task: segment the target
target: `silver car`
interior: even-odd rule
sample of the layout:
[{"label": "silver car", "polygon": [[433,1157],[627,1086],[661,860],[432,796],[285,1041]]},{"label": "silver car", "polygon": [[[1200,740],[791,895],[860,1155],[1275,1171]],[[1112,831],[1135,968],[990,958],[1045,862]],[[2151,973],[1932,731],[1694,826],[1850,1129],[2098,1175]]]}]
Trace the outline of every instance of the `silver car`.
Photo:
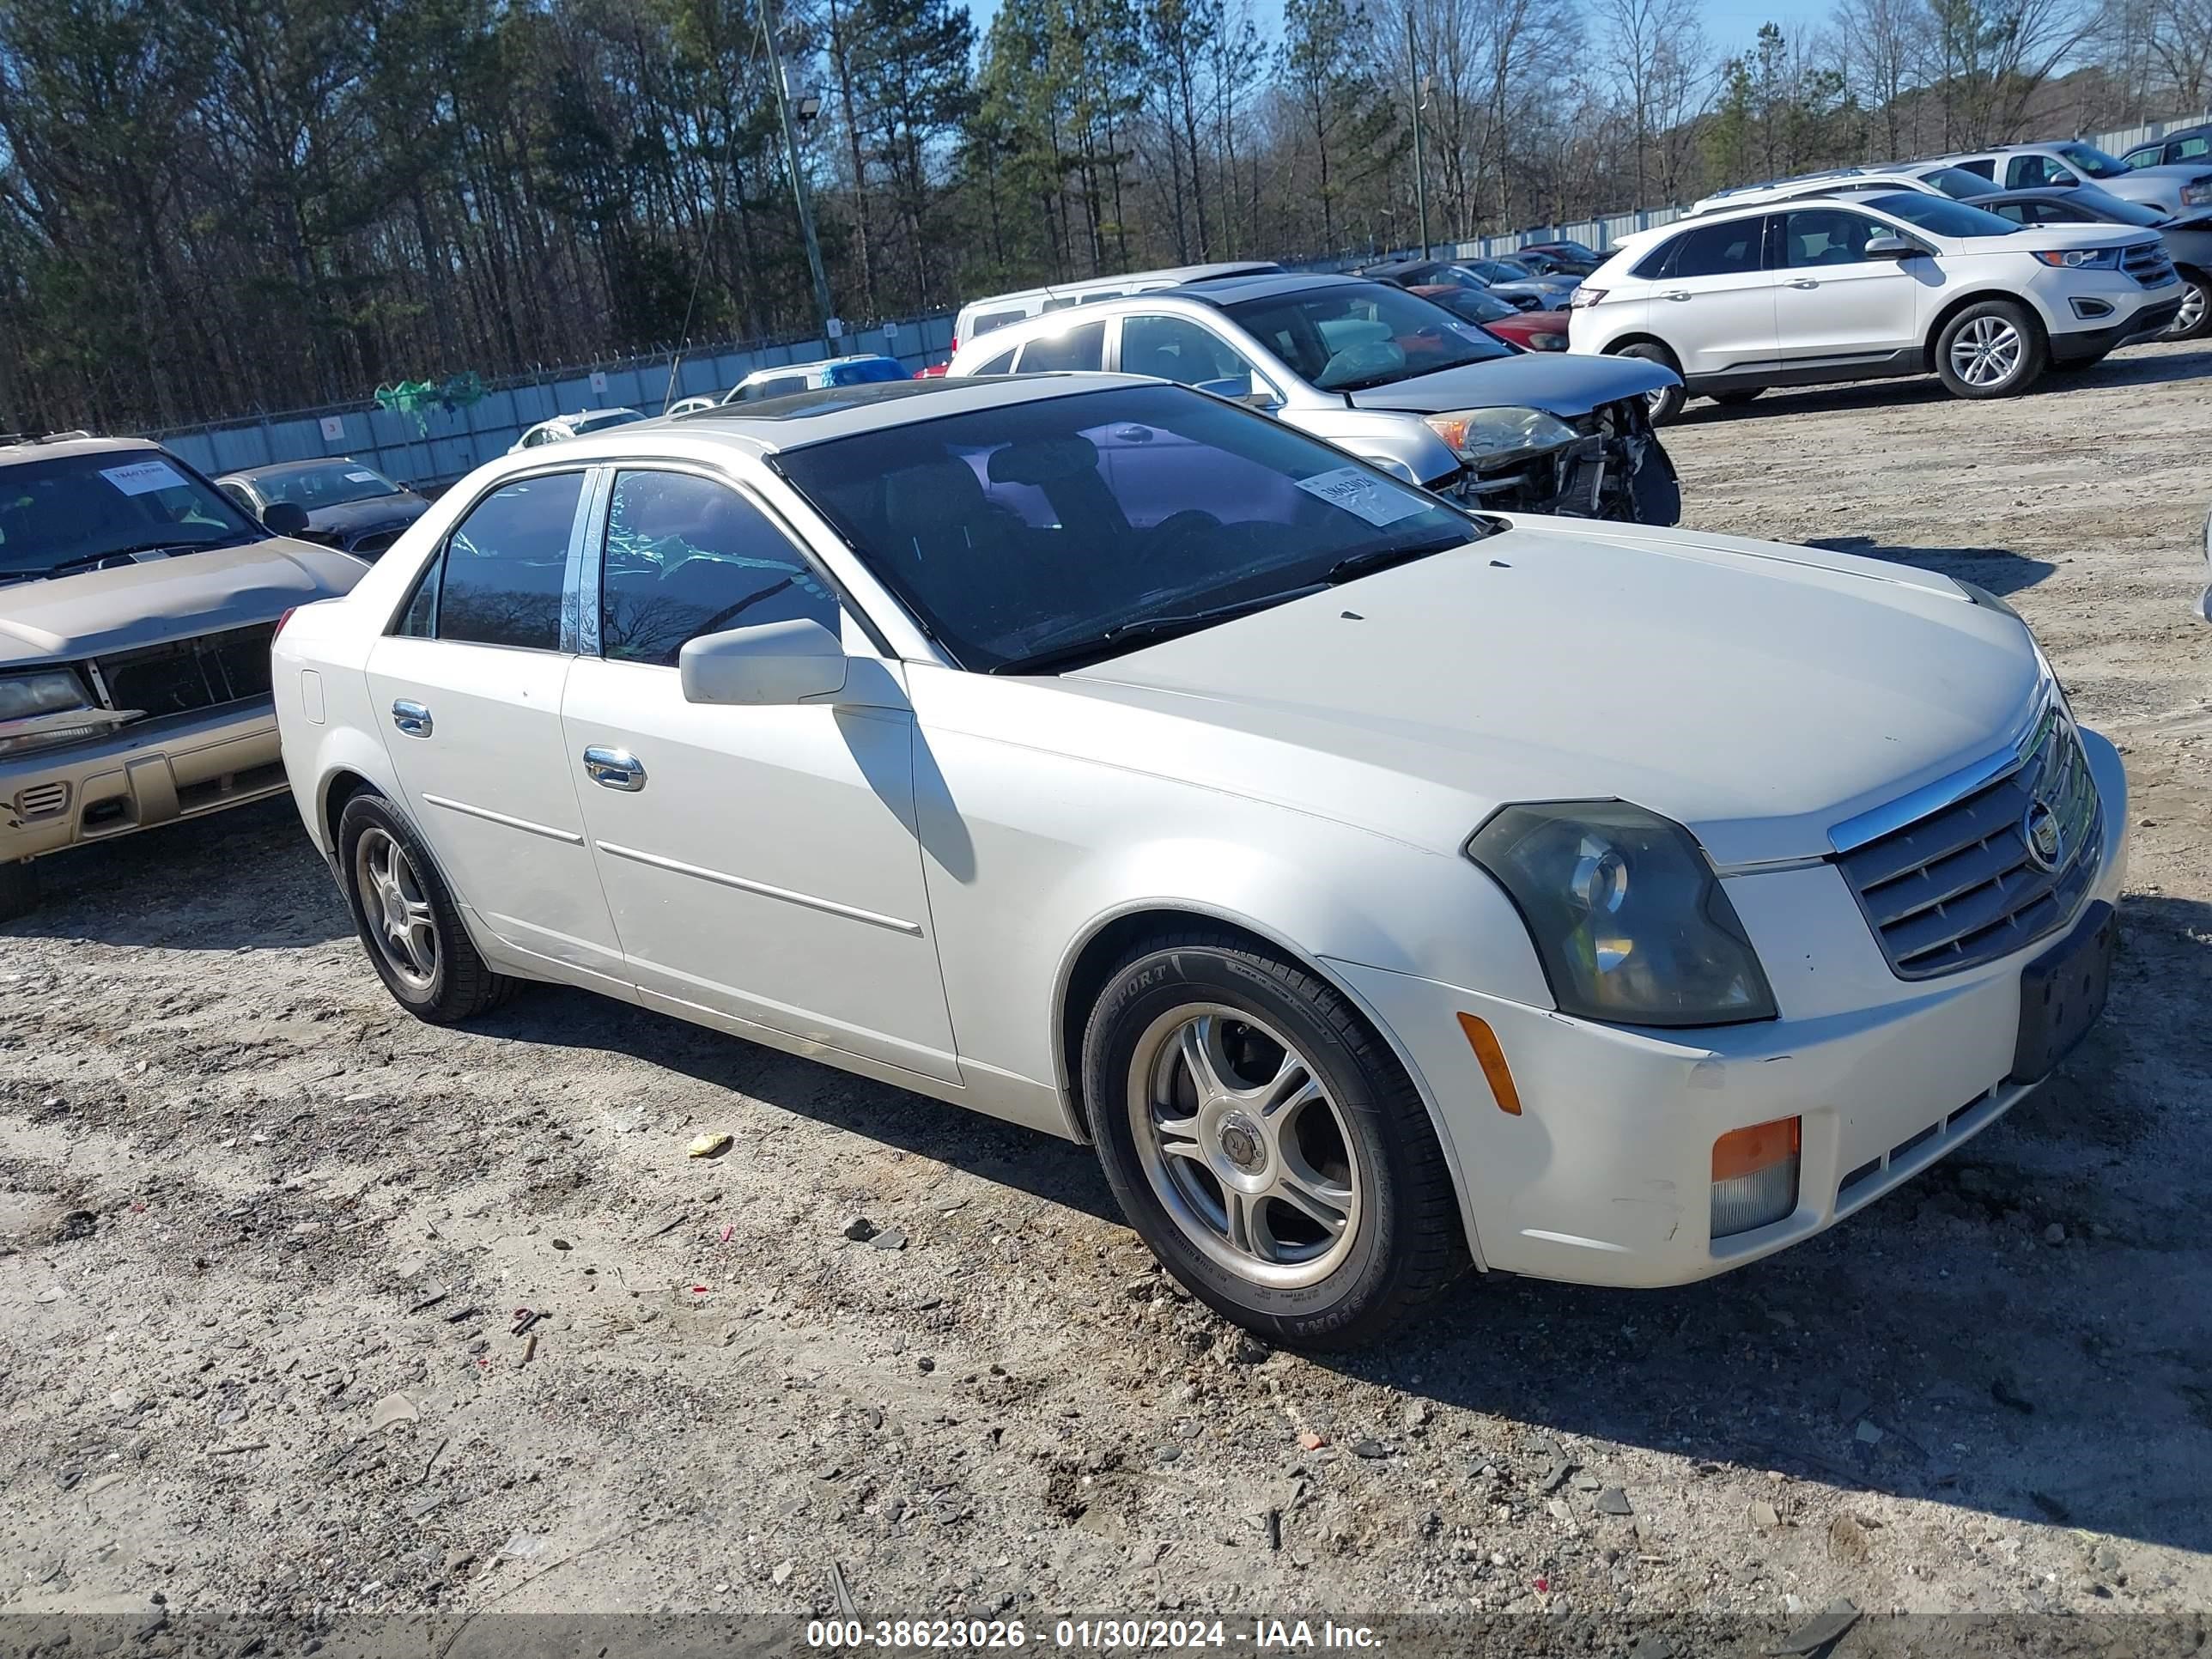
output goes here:
[{"label": "silver car", "polygon": [[286,787],[270,691],[270,642],[294,607],[349,592],[369,565],[358,556],[291,538],[307,528],[307,512],[295,502],[275,501],[258,520],[155,443],[73,435],[46,441],[0,442],[0,920],[25,914],[37,901],[36,858],[278,793]]},{"label": "silver car", "polygon": [[1673,466],[1650,422],[1647,398],[1680,384],[1672,371],[1642,361],[1521,351],[1428,301],[1389,283],[1338,276],[1278,274],[1236,279],[1109,301],[1008,326],[961,348],[946,371],[951,377],[1109,368],[1177,382],[1248,404],[1396,475],[1471,505],[1671,526],[1680,520],[1680,491]]},{"label": "silver car", "polygon": [[2018,143],[1935,158],[1946,164],[1988,178],[2004,190],[2069,189],[2089,185],[2125,200],[2154,207],[2172,216],[2212,209],[2212,165],[2192,163],[2131,167],[2094,146],[2075,139],[2063,142]]}]

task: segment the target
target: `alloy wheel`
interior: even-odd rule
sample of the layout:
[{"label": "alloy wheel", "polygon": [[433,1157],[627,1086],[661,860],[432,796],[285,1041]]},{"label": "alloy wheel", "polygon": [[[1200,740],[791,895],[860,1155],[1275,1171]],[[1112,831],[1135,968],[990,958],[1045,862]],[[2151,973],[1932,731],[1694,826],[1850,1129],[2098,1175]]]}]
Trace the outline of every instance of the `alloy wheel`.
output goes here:
[{"label": "alloy wheel", "polygon": [[428,991],[437,976],[438,941],[434,914],[420,878],[403,847],[382,828],[371,827],[360,835],[355,854],[357,885],[370,936],[390,969],[415,991]]},{"label": "alloy wheel", "polygon": [[1136,1151],[1156,1196],[1182,1233],[1216,1263],[1253,1283],[1285,1290],[1316,1284],[1340,1267],[1357,1236],[1366,1178],[1341,1112],[1310,1063],[1275,1030],[1247,1013],[1218,1005],[1187,1005],[1164,1012],[1140,1036],[1131,1060],[1127,1095]]},{"label": "alloy wheel", "polygon": [[1951,368],[1961,380],[1978,388],[2002,386],[2020,371],[2027,345],[2020,328],[2000,316],[1990,315],[1975,318],[1966,325],[1952,340],[1949,349]]},{"label": "alloy wheel", "polygon": [[2186,284],[2179,311],[2165,332],[2166,337],[2177,338],[2188,337],[2202,325],[2206,316],[2209,304],[2206,289],[2191,281]]}]

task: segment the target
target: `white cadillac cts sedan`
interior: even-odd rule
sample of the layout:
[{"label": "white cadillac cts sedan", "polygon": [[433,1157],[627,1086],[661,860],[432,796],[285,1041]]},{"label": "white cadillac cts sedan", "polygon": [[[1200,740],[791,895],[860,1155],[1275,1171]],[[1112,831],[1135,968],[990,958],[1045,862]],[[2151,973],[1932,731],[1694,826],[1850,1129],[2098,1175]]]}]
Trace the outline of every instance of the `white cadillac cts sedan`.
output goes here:
[{"label": "white cadillac cts sedan", "polygon": [[2030,633],[1999,600],[1936,575],[1866,559],[1677,531],[1466,513],[1247,409],[1161,382],[1085,375],[838,388],[625,428],[492,462],[448,492],[346,597],[299,610],[276,639],[275,690],[291,786],[390,993],[425,1020],[466,1019],[525,979],[568,981],[1092,1145],[1128,1218],[1175,1275],[1224,1314],[1276,1340],[1322,1346],[1366,1340],[1466,1266],[1618,1286],[1677,1285],[1758,1258],[1831,1225],[1980,1131],[2045,1077],[2102,1009],[2124,857],[2125,779],[2112,745],[2078,726]]}]

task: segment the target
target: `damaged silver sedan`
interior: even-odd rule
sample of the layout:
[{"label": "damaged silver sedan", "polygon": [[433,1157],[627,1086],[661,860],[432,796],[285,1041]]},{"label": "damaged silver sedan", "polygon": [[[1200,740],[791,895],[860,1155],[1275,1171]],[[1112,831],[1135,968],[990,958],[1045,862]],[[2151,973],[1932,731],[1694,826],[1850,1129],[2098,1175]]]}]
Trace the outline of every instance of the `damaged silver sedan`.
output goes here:
[{"label": "damaged silver sedan", "polygon": [[1674,467],[1648,417],[1648,395],[1679,383],[1668,368],[1637,359],[1525,352],[1423,298],[1386,283],[1334,276],[1274,273],[1215,279],[1052,313],[993,331],[962,347],[946,371],[951,377],[1109,370],[1171,380],[1249,404],[1400,477],[1470,506],[1671,526],[1680,521],[1680,489]]}]

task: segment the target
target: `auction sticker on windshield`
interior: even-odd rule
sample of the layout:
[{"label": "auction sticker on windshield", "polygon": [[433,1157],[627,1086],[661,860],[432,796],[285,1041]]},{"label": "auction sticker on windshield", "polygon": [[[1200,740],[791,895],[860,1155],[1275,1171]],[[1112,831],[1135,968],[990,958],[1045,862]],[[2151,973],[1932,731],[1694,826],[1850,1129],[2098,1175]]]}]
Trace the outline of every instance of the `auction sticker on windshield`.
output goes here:
[{"label": "auction sticker on windshield", "polygon": [[1432,504],[1413,492],[1355,468],[1346,466],[1296,481],[1297,488],[1352,513],[1376,526],[1385,526],[1428,509]]},{"label": "auction sticker on windshield", "polygon": [[166,460],[154,459],[121,467],[101,470],[101,476],[125,495],[137,495],[156,490],[185,486],[185,481]]}]

